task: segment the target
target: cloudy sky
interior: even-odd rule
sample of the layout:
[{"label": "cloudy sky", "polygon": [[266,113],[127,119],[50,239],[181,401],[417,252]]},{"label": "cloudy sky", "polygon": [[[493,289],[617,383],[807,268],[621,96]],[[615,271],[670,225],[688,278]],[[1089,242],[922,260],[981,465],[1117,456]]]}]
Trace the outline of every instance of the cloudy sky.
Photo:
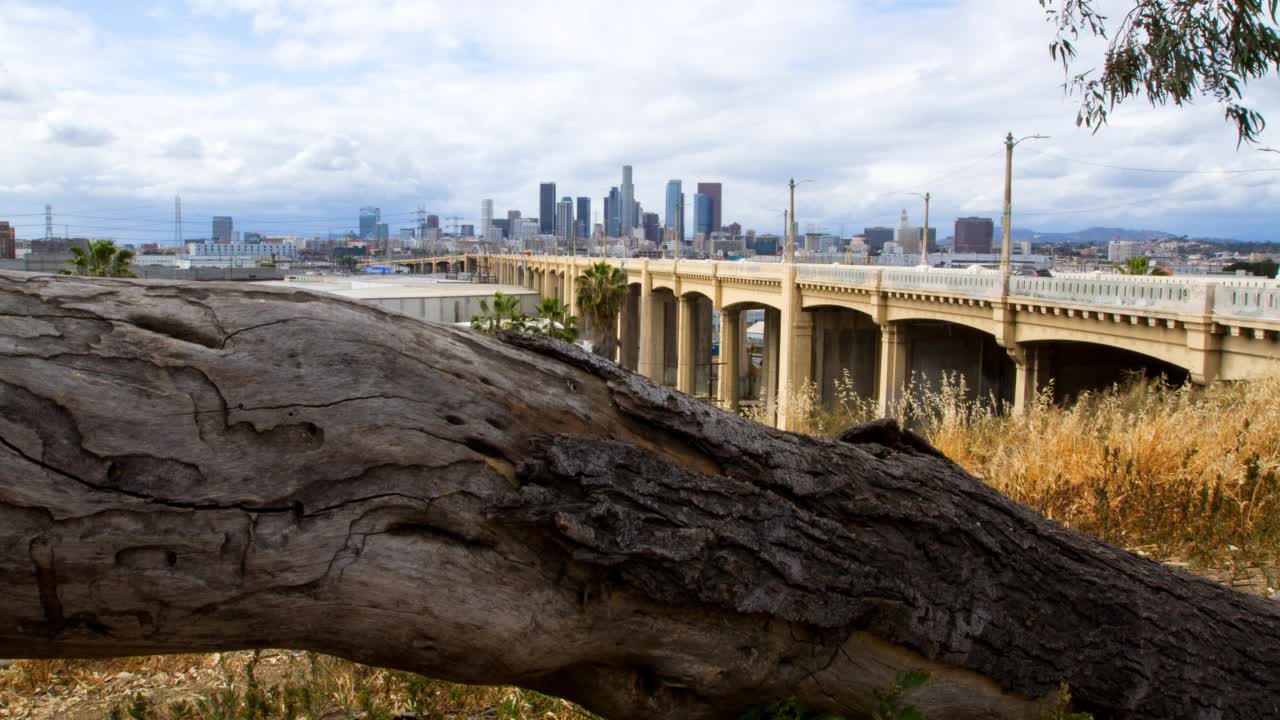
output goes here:
[{"label": "cloudy sky", "polygon": [[[187,237],[208,236],[210,215],[232,214],[238,230],[310,235],[353,228],[359,205],[378,205],[392,228],[411,225],[415,208],[475,221],[482,198],[493,198],[497,217],[511,207],[536,216],[538,181],[555,180],[561,195],[590,195],[596,213],[624,163],[634,165],[638,201],[659,212],[667,179],[724,182],[724,219],[763,231],[781,229],[787,178],[813,179],[797,193],[800,224],[848,235],[866,225],[893,224],[901,207],[918,223],[923,203],[905,192],[932,192],[931,222],[947,236],[957,215],[1000,215],[1004,132],[1052,136],[1020,145],[1015,156],[1014,224],[1043,231],[1109,225],[1274,241],[1280,185],[1280,154],[1240,148],[1217,103],[1155,110],[1139,101],[1119,109],[1102,133],[1074,127],[1076,101],[1062,94],[1062,71],[1047,55],[1052,33],[1036,0],[689,0],[512,2],[434,0],[155,0],[0,1],[0,218],[18,223],[20,237],[43,235],[43,205],[52,203],[57,229],[132,242],[172,239],[173,195],[182,194]],[[1247,99],[1274,121],[1262,142],[1280,147],[1280,80],[1251,84]]]}]

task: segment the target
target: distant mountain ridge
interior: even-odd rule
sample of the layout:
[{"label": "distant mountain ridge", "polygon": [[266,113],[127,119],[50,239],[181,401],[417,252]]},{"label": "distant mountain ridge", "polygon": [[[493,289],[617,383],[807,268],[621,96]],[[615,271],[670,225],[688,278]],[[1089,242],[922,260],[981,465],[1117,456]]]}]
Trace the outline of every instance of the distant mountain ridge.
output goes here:
[{"label": "distant mountain ridge", "polygon": [[1161,240],[1180,237],[1172,233],[1155,230],[1101,227],[1097,226],[1070,232],[1040,232],[1026,228],[1013,228],[1012,233],[1015,240],[1029,240],[1040,243],[1060,243],[1089,244],[1104,243],[1114,240]]}]

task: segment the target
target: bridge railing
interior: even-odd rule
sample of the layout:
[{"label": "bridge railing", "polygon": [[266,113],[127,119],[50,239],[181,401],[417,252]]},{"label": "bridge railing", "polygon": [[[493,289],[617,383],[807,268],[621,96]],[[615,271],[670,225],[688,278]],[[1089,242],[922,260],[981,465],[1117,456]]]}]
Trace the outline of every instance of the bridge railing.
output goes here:
[{"label": "bridge railing", "polygon": [[[1280,321],[1280,287],[1275,280],[1263,278],[1218,278],[1175,276],[1133,276],[1099,273],[1060,273],[1052,277],[1010,276],[1008,296],[1063,304],[1178,313]],[[916,290],[979,298],[999,297],[1002,289],[1002,276],[995,270],[796,264],[797,281],[889,290]],[[720,261],[717,266],[720,277],[751,277],[780,279],[788,267],[781,263],[737,261]],[[672,272],[678,264],[674,260],[648,260],[650,271]],[[679,267],[709,271],[711,261],[679,260]],[[630,270],[639,269],[645,259],[610,260]]]},{"label": "bridge railing", "polygon": [[1266,318],[1280,320],[1280,288],[1273,285],[1269,287],[1231,284],[1224,284],[1214,288],[1213,303],[1213,311],[1215,315],[1256,319]]},{"label": "bridge railing", "polygon": [[1209,285],[1190,280],[1164,277],[1074,275],[1045,278],[1020,276],[1011,278],[1009,292],[1011,296],[1053,301],[1068,304],[1111,306],[1132,309],[1145,309],[1187,313],[1204,312]]},{"label": "bridge railing", "polygon": [[875,285],[880,272],[878,268],[867,266],[824,265],[797,265],[797,280],[801,282],[826,283],[837,285],[858,286],[870,287]]},{"label": "bridge railing", "polygon": [[893,290],[923,290],[981,298],[999,296],[1001,289],[1001,277],[998,272],[986,270],[928,268],[886,268],[881,270],[881,288]]}]

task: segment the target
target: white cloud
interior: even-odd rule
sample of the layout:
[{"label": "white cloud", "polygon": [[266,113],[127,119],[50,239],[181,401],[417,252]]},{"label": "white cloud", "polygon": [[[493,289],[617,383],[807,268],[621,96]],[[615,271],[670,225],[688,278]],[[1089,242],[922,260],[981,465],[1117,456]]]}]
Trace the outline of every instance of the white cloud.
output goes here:
[{"label": "white cloud", "polygon": [[[1276,164],[1277,156],[1235,149],[1234,132],[1211,101],[1181,110],[1148,108],[1140,101],[1122,107],[1099,135],[1074,127],[1075,103],[1061,94],[1062,73],[1046,53],[1051,31],[1034,0],[969,0],[909,11],[881,1],[659,0],[625,5],[572,0],[554,4],[404,0],[189,0],[147,21],[173,23],[171,33],[125,36],[84,15],[15,0],[0,4],[0,34],[8,39],[0,90],[18,87],[20,102],[0,102],[0,131],[13,138],[35,127],[45,150],[15,153],[0,169],[0,208],[45,202],[39,193],[3,188],[63,188],[68,204],[83,198],[157,199],[177,193],[230,213],[249,203],[327,205],[333,211],[370,203],[392,208],[428,207],[447,215],[476,216],[481,197],[535,216],[538,181],[556,180],[561,194],[591,196],[595,211],[625,162],[634,166],[640,201],[660,212],[666,179],[723,181],[726,220],[777,230],[788,176],[815,179],[797,194],[800,221],[847,231],[894,221],[901,206],[919,214],[907,192],[932,191],[943,234],[954,215],[998,212],[1003,182],[1003,134],[1051,134],[1052,138],[1016,150],[1015,224],[1069,225],[1146,218],[1193,225],[1206,203],[1222,215],[1269,216],[1280,174],[1160,178],[1077,163],[1080,159],[1121,166],[1241,169]],[[1280,83],[1270,80],[1250,87],[1250,99],[1280,123]],[[1118,210],[1072,215],[1063,211],[1126,204]]]}]

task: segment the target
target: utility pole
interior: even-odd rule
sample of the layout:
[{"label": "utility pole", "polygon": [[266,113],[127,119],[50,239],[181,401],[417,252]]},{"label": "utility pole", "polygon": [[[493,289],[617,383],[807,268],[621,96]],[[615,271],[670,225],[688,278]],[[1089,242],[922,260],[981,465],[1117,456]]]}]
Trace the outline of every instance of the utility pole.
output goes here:
[{"label": "utility pole", "polygon": [[786,253],[785,262],[790,263],[795,263],[795,249],[796,233],[798,225],[795,212],[795,190],[798,185],[813,182],[812,180],[805,180],[797,181],[792,177],[788,184],[790,191],[790,205],[788,226],[787,228],[788,234],[786,242]]},{"label": "utility pole", "polygon": [[1013,134],[1009,132],[1006,138],[1006,159],[1004,197],[1004,210],[1002,220],[1002,245],[1000,263],[1000,272],[1005,280],[1004,284],[1007,290],[1007,280],[1011,271],[1011,188],[1013,148],[1025,139],[1047,139],[1049,136],[1036,135],[1028,136],[1015,140]]},{"label": "utility pole", "polygon": [[785,260],[788,264],[794,263],[795,259],[795,189],[797,184],[794,178],[789,179],[790,199],[790,206],[788,218]]},{"label": "utility pole", "polygon": [[1010,131],[1006,138],[1006,159],[1004,193],[1004,203],[1002,219],[1002,243],[1000,263],[1000,271],[1003,277],[1007,278],[1010,274],[1011,264],[1011,187],[1013,150],[1016,144]]},{"label": "utility pole", "polygon": [[925,204],[924,223],[922,233],[922,263],[926,269],[929,267],[928,255],[929,233],[929,208],[931,196],[927,191],[924,196]]}]

